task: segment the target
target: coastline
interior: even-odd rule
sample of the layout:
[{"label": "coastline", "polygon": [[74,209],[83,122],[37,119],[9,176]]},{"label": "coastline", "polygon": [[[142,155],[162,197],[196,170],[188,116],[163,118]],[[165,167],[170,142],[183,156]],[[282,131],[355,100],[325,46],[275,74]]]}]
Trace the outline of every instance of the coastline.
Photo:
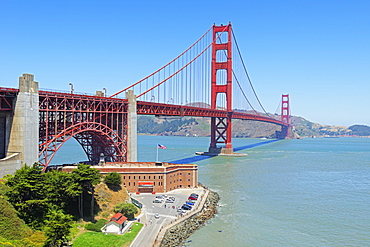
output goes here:
[{"label": "coastline", "polygon": [[174,222],[174,224],[167,227],[162,230],[158,236],[163,235],[163,240],[157,239],[153,246],[159,247],[172,246],[180,246],[185,243],[186,239],[187,239],[197,230],[202,226],[217,213],[217,207],[220,196],[215,192],[207,189],[207,196],[203,205],[201,209],[197,211],[180,221]]}]

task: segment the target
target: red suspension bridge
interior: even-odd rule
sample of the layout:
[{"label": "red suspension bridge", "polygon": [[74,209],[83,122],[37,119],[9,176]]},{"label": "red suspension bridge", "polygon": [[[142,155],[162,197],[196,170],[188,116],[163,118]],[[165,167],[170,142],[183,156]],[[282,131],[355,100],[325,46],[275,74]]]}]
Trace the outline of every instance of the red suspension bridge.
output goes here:
[{"label": "red suspension bridge", "polygon": [[[233,32],[231,24],[218,26],[214,25],[192,45],[177,57],[161,68],[143,79],[120,91],[110,96],[100,93],[93,96],[71,92],[65,93],[42,90],[36,92],[31,85],[22,90],[30,95],[38,93],[38,150],[39,162],[46,167],[60,147],[68,140],[73,137],[80,143],[90,161],[98,162],[102,152],[107,161],[136,161],[136,125],[136,114],[163,116],[196,117],[211,117],[211,138],[209,151],[215,153],[233,153],[232,140],[232,119],[239,119],[259,121],[280,125],[282,129],[278,138],[285,138],[289,136],[289,123],[289,95],[282,95],[280,116],[275,114],[270,114],[265,111],[253,87]],[[0,112],[10,112],[12,116],[17,114],[16,104],[22,89],[0,88]],[[32,75],[25,74],[20,80],[20,85],[34,84]],[[11,144],[4,146],[2,156],[9,156]],[[9,134],[10,144],[12,141],[12,134]]]}]

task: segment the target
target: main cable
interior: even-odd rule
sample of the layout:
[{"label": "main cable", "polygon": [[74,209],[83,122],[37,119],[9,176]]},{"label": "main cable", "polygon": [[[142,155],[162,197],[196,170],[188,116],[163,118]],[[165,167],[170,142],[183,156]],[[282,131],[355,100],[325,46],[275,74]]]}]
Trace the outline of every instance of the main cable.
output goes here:
[{"label": "main cable", "polygon": [[[246,68],[245,64],[241,55],[241,53],[236,39],[233,31],[232,29],[232,33],[236,46],[237,50],[243,66],[245,72],[250,85],[253,92],[259,104],[263,110],[265,114],[272,118],[267,112],[264,108],[259,99],[253,86],[250,78]],[[243,93],[244,95],[244,92]]]}]

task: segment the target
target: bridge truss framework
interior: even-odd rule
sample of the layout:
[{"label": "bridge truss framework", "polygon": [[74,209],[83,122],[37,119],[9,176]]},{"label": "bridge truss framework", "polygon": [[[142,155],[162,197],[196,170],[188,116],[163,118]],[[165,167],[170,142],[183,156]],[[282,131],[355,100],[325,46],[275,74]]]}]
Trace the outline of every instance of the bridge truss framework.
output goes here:
[{"label": "bridge truss framework", "polygon": [[106,161],[115,161],[117,162],[126,161],[127,147],[127,100],[101,97],[70,94],[41,91],[39,93],[40,100],[39,109],[40,120],[39,139],[39,161],[42,165],[47,166],[59,148],[68,140],[73,136],[83,148],[89,160],[96,163],[99,163],[99,157],[104,156]]}]

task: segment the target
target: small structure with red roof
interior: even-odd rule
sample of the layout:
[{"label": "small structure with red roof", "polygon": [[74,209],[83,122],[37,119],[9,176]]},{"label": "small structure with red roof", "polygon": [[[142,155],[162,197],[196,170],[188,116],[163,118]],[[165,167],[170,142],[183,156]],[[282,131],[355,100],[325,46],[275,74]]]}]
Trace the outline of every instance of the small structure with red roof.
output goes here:
[{"label": "small structure with red roof", "polygon": [[110,233],[121,234],[123,229],[127,223],[127,218],[120,213],[116,213],[101,229],[102,232],[105,233]]}]

